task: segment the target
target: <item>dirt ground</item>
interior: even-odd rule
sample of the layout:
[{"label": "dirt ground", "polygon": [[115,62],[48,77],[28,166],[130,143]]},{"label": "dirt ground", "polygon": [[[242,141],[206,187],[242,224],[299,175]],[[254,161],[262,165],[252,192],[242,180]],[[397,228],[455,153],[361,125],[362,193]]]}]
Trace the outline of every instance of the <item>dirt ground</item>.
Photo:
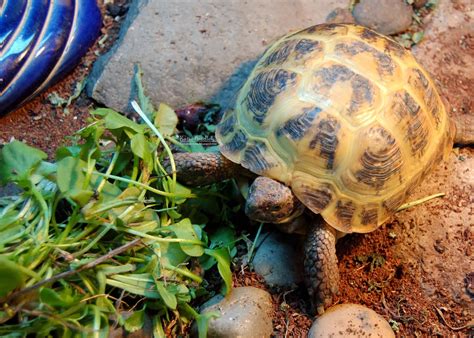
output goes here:
[{"label": "dirt ground", "polygon": [[[446,196],[398,213],[391,222],[371,234],[346,236],[338,244],[339,267],[341,272],[341,293],[337,299],[338,303],[358,303],[368,306],[384,316],[400,336],[474,336],[474,332],[466,326],[474,317],[474,260],[473,256],[474,240],[474,149],[467,147],[453,150],[447,163],[439,166],[411,196],[412,200],[443,191]],[[120,23],[120,17],[116,20],[110,14],[117,14],[117,9],[103,6],[105,39],[103,35],[72,74],[64,80],[18,110],[0,118],[0,145],[14,138],[43,149],[52,157],[57,146],[64,143],[64,137],[87,124],[87,111],[94,103],[82,93],[66,111],[49,101],[48,96],[55,92],[64,99],[71,96],[77,83],[83,81],[96,57],[107,50],[116,37]],[[474,103],[472,95],[473,77],[474,38],[470,18],[466,13],[466,26],[456,27],[442,34],[428,33],[426,38],[435,39],[437,48],[424,49],[420,46],[415,52],[421,63],[432,72],[443,95],[449,103],[453,119],[465,121],[465,125],[472,125]],[[274,321],[275,336],[305,336],[311,324],[311,320],[306,311],[304,290],[271,290],[274,300],[276,317]],[[234,286],[250,285],[268,289],[261,277],[250,271],[244,270],[234,272]],[[453,1],[462,12],[473,10],[463,5],[467,1]],[[116,2],[120,6],[125,2]]]}]

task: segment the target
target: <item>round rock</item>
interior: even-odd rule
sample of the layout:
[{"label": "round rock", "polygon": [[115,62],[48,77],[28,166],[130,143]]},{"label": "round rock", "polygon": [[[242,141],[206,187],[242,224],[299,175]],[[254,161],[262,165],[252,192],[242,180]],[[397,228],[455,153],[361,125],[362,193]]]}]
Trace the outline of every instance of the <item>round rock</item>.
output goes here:
[{"label": "round rock", "polygon": [[359,337],[364,336],[388,338],[395,337],[395,335],[387,321],[381,316],[374,311],[364,306],[356,304],[340,304],[329,309],[321,316],[315,320],[308,334],[308,338],[325,337]]},{"label": "round rock", "polygon": [[405,3],[403,0],[381,0],[377,1],[371,0],[362,0],[354,6],[353,13],[356,22],[361,25],[371,28],[383,34],[394,34],[402,32],[409,28],[412,22],[413,8]]},{"label": "round rock", "polygon": [[266,291],[253,287],[239,287],[233,289],[231,293],[226,297],[216,296],[203,305],[202,313],[213,311],[220,313],[220,317],[213,319],[209,322],[208,333],[208,337],[266,337],[270,337],[273,332],[272,322],[273,316],[273,305],[271,295]]},{"label": "round rock", "polygon": [[265,236],[257,251],[253,260],[253,265],[255,272],[261,275],[269,285],[285,287],[290,287],[301,282],[303,278],[302,254],[295,248],[302,247],[303,240],[296,236],[284,235],[277,232],[273,232]]}]

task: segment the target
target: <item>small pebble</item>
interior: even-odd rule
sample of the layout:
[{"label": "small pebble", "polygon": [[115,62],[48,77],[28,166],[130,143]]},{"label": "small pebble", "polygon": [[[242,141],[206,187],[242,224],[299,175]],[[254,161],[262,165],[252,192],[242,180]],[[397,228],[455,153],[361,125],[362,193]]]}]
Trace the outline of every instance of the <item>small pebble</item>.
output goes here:
[{"label": "small pebble", "polygon": [[427,2],[427,0],[414,0],[413,5],[416,9],[419,9],[425,6]]}]

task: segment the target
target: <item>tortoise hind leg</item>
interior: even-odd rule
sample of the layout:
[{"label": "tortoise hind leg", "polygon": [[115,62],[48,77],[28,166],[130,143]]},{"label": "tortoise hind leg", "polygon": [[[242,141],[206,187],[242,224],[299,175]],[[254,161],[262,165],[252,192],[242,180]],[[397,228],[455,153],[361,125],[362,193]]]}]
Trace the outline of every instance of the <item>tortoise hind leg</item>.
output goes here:
[{"label": "tortoise hind leg", "polygon": [[[175,153],[173,156],[176,167],[177,180],[185,185],[194,186],[199,186],[206,185],[222,181],[234,177],[243,170],[238,164],[234,163],[227,159],[219,153],[206,153]],[[170,174],[172,173],[171,166],[169,159],[166,159],[164,163],[165,170]]]},{"label": "tortoise hind leg", "polygon": [[310,227],[305,244],[305,256],[304,260],[305,276],[305,280],[313,307],[319,315],[324,313],[324,309],[332,304],[334,296],[338,293],[339,281],[340,278],[337,264],[336,247],[336,231],[325,222],[322,221],[317,224]]}]

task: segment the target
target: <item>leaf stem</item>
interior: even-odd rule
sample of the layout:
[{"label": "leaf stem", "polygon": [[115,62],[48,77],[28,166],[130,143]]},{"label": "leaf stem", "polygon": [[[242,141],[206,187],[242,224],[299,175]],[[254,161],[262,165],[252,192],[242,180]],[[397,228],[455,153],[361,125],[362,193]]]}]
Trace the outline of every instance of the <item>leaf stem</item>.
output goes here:
[{"label": "leaf stem", "polygon": [[119,176],[109,174],[109,175],[96,171],[92,172],[98,175],[119,181],[132,184],[143,188],[149,191],[157,194],[162,196],[171,197],[192,198],[197,197],[193,194],[180,194],[170,193],[153,188],[147,185],[137,181],[133,181]]},{"label": "leaf stem", "polygon": [[432,199],[441,197],[445,196],[445,193],[438,193],[410,202],[406,203],[400,206],[397,210],[397,212],[413,207],[426,202]]}]

